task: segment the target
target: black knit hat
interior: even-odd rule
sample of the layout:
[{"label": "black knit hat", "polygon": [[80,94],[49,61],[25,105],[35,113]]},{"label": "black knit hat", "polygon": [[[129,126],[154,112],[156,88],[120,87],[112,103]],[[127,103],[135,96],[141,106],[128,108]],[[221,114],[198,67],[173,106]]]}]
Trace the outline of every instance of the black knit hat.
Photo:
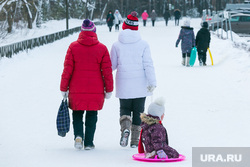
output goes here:
[{"label": "black knit hat", "polygon": [[208,23],[207,22],[203,22],[202,27],[204,28],[208,28]]}]

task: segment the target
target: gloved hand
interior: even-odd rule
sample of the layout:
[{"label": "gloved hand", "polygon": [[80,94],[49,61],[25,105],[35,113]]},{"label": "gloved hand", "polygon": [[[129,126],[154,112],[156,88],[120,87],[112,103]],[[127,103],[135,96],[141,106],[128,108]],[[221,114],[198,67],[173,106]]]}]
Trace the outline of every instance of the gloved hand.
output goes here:
[{"label": "gloved hand", "polygon": [[147,88],[149,93],[150,91],[152,93],[156,87],[157,86],[149,85]]},{"label": "gloved hand", "polygon": [[112,95],[112,92],[106,92],[105,95],[105,99],[110,99]]},{"label": "gloved hand", "polygon": [[178,44],[176,44],[176,47],[178,47]]},{"label": "gloved hand", "polygon": [[65,91],[61,91],[61,93],[63,97],[63,99],[67,99],[68,97],[68,95],[69,91],[63,92]]},{"label": "gloved hand", "polygon": [[158,150],[157,153],[159,159],[166,159],[167,157],[166,153],[162,150]]},{"label": "gloved hand", "polygon": [[145,158],[155,158],[156,153],[157,152],[153,151],[150,153],[145,153]]}]

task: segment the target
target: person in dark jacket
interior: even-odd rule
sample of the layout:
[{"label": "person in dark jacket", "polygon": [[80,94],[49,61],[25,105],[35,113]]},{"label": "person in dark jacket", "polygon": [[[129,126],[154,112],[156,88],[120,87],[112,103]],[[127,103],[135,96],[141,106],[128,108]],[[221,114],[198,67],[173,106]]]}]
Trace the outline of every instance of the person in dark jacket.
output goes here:
[{"label": "person in dark jacket", "polygon": [[[164,117],[165,107],[164,109],[164,104],[165,102],[163,98],[157,98],[155,102],[151,103],[148,108],[148,116],[144,113],[141,114],[141,121],[142,119],[141,128],[142,128],[138,149],[139,153],[145,153],[145,158],[155,158],[156,155],[159,159],[172,158],[178,158],[179,154],[176,150],[169,146],[168,137],[167,132],[165,128],[162,124],[162,121]],[[143,146],[144,143],[144,148]]]},{"label": "person in dark jacket", "polygon": [[107,25],[109,28],[110,33],[111,32],[113,24],[114,18],[115,20],[114,14],[113,16],[111,9],[108,14],[106,19]]},{"label": "person in dark jacket", "polygon": [[174,13],[175,19],[175,26],[179,26],[179,20],[181,16],[181,13],[179,9],[175,9]]},{"label": "person in dark jacket", "polygon": [[177,48],[180,41],[181,39],[182,58],[182,65],[185,66],[185,64],[188,68],[190,65],[190,55],[191,51],[195,44],[195,37],[194,33],[193,28],[190,27],[190,22],[189,20],[185,20],[183,26],[181,28],[179,36],[176,42],[176,46]]},{"label": "person in dark jacket", "polygon": [[151,14],[150,15],[152,23],[153,28],[154,27],[157,16],[156,12],[154,11],[156,10],[152,10]]},{"label": "person in dark jacket", "polygon": [[208,24],[207,22],[203,22],[202,27],[198,32],[196,36],[196,45],[198,53],[198,58],[200,67],[201,66],[206,66],[206,53],[208,48],[209,48],[211,37],[210,38],[210,33],[208,29]]},{"label": "person in dark jacket", "polygon": [[168,21],[170,17],[170,13],[168,9],[164,12],[164,18],[166,23],[166,27],[168,25]]}]

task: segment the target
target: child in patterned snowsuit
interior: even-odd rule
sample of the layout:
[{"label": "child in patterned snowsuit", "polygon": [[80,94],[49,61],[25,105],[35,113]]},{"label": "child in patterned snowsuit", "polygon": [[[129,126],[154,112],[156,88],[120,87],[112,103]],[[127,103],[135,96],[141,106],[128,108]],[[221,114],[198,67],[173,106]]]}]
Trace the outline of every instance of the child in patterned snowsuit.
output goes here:
[{"label": "child in patterned snowsuit", "polygon": [[142,128],[138,149],[139,153],[141,153],[145,152],[145,158],[153,158],[157,155],[158,159],[171,158],[177,158],[179,157],[179,153],[168,145],[168,137],[167,132],[161,121],[163,120],[165,107],[164,109],[164,101],[161,97],[155,101],[156,102],[151,103],[148,109],[148,115],[144,114],[146,113],[141,114],[141,118],[142,122],[141,127]]}]

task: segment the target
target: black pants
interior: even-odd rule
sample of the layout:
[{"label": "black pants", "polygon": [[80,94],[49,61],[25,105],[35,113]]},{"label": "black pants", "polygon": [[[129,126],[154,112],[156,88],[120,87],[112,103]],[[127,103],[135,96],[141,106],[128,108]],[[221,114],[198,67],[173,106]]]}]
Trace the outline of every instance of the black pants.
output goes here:
[{"label": "black pants", "polygon": [[202,62],[204,63],[202,64],[206,64],[206,52],[198,52],[198,60]]},{"label": "black pants", "polygon": [[166,27],[168,24],[168,19],[165,19]]},{"label": "black pants", "polygon": [[84,141],[84,145],[86,146],[90,146],[94,145],[93,142],[95,131],[96,130],[97,116],[98,112],[96,111],[86,111],[85,122],[85,135],[84,137],[83,122],[83,115],[85,111],[80,111],[82,110],[77,111],[73,110],[73,126],[75,139],[78,136],[82,137]]},{"label": "black pants", "polygon": [[155,20],[152,20],[152,25],[154,28],[155,22]]},{"label": "black pants", "polygon": [[115,30],[119,30],[119,24],[115,24]]},{"label": "black pants", "polygon": [[143,20],[143,26],[147,26],[146,25],[147,20]]},{"label": "black pants", "polygon": [[179,18],[175,18],[175,26],[179,26]]},{"label": "black pants", "polygon": [[120,116],[126,115],[131,116],[132,114],[132,124],[135,125],[140,125],[141,123],[140,114],[144,112],[145,103],[146,97],[142,97],[144,98],[127,99],[119,99],[120,101]]},{"label": "black pants", "polygon": [[183,58],[190,57],[190,53],[182,53],[182,56]]},{"label": "black pants", "polygon": [[112,26],[109,26],[109,32],[111,32],[112,28]]}]

